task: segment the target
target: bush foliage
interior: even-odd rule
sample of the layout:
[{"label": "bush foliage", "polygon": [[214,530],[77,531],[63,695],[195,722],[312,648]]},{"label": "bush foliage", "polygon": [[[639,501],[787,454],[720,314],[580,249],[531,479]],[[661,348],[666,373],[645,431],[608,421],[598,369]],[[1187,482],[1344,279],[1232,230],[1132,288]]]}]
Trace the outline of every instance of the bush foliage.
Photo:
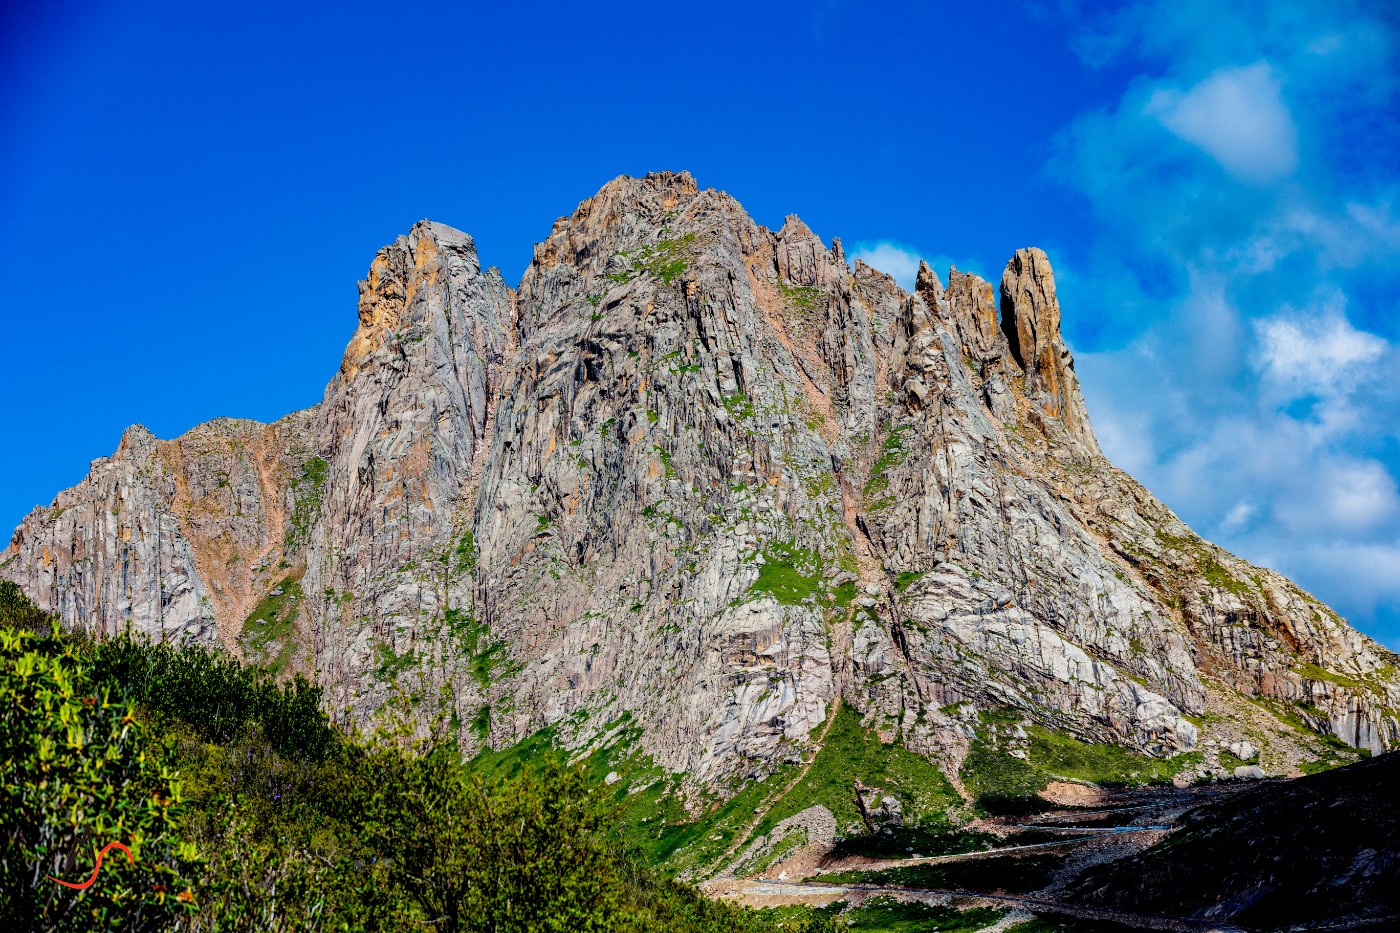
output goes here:
[{"label": "bush foliage", "polygon": [[[128,702],[113,697],[107,688],[95,688],[78,647],[59,637],[43,638],[23,629],[0,629],[0,770],[0,835],[4,848],[0,863],[0,917],[6,930],[159,930],[192,909],[199,868],[195,847],[179,835],[180,785],[169,752],[154,742]],[[79,891],[55,884],[48,876],[74,882],[85,881],[95,866],[98,851],[114,840],[129,847],[134,864],[113,849],[101,870],[100,883]]]}]

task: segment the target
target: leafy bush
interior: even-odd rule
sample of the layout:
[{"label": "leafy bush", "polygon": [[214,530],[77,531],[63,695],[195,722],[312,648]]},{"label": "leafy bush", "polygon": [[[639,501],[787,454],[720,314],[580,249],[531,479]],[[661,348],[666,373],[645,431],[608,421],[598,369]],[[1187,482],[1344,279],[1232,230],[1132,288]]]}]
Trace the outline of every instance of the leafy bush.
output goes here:
[{"label": "leafy bush", "polygon": [[[491,757],[465,762],[454,744],[415,749],[381,736],[366,745],[334,730],[319,709],[320,690],[299,679],[285,686],[219,652],[121,639],[90,645],[55,630],[42,636],[14,625],[35,613],[19,593],[14,610],[0,618],[0,700],[10,712],[0,723],[0,929],[180,931],[191,933],[281,933],[295,930],[396,931],[674,931],[678,933],[754,933],[779,929],[775,916],[712,900],[637,860],[616,825],[617,806],[581,767],[568,768],[541,751],[524,767],[498,767]],[[130,846],[136,864],[113,852],[94,886],[78,893],[46,881],[45,874],[81,881],[91,872],[96,850],[114,839]],[[787,931],[829,933],[829,917],[798,908],[783,916]]]},{"label": "leafy bush", "polygon": [[9,580],[0,580],[0,628],[21,629],[33,632],[46,632],[52,627],[53,617],[42,611],[27,598],[17,584]]},{"label": "leafy bush", "polygon": [[[17,629],[0,629],[0,705],[7,713],[0,721],[0,836],[5,850],[0,860],[0,918],[7,929],[56,931],[105,929],[128,931],[163,930],[192,908],[199,866],[195,848],[178,835],[181,789],[168,754],[148,737],[129,704],[112,698],[108,688],[95,690],[76,645]],[[134,863],[112,850],[91,887],[78,891],[54,883],[47,876],[78,882],[92,875],[98,851],[114,840],[129,847]]]},{"label": "leafy bush", "polygon": [[530,774],[510,783],[488,783],[466,770],[456,749],[440,747],[422,755],[405,755],[395,749],[372,752],[362,773],[367,780],[364,834],[371,847],[388,856],[390,880],[413,896],[428,923],[450,933],[466,929],[564,931],[612,930],[626,900],[620,861],[606,845],[600,809],[592,805],[578,771],[552,770],[540,779]]}]

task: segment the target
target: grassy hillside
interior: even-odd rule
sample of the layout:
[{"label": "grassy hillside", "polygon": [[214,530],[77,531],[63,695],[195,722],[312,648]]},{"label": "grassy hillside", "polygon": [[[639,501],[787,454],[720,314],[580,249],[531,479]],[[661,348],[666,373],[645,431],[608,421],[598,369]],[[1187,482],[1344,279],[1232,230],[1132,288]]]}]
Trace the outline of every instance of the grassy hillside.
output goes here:
[{"label": "grassy hillside", "polygon": [[1072,736],[1023,721],[1022,714],[1014,710],[983,711],[960,775],[966,787],[974,794],[981,809],[994,813],[1026,813],[1047,807],[1036,795],[1053,781],[1067,779],[1107,786],[1139,786],[1169,782],[1174,774],[1201,759],[1199,753],[1188,753],[1165,759],[1149,757],[1115,745],[1087,743]]}]

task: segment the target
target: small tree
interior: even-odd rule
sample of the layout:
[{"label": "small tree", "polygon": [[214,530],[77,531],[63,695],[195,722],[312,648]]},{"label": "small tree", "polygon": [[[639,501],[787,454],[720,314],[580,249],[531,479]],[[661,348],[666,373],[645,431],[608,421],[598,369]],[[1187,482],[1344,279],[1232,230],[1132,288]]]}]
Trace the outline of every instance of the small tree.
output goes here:
[{"label": "small tree", "polygon": [[46,632],[51,628],[54,618],[40,609],[28,599],[17,584],[9,580],[0,580],[0,628],[14,628],[23,629],[33,632]]},{"label": "small tree", "polygon": [[375,750],[364,773],[373,783],[366,791],[366,840],[390,860],[389,875],[415,898],[432,928],[444,931],[561,931],[604,931],[624,928],[626,890],[621,863],[604,839],[604,822],[579,773],[551,767],[541,776],[528,775],[507,784],[489,783],[466,770],[455,747],[446,745],[423,755],[406,754],[395,747]]}]

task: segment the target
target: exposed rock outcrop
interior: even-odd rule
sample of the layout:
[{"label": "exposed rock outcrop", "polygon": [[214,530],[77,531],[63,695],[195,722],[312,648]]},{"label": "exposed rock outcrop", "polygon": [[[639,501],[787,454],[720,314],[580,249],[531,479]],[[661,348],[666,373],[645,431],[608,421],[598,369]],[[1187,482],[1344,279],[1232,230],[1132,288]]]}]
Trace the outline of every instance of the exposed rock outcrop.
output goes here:
[{"label": "exposed rock outcrop", "polygon": [[465,744],[512,742],[548,725],[568,744],[589,744],[627,717],[658,765],[708,786],[798,759],[840,695],[884,733],[921,752],[956,760],[969,732],[950,706],[1014,707],[1052,728],[1161,755],[1195,748],[1213,695],[1255,699],[1291,723],[1379,752],[1400,742],[1396,659],[1277,574],[1252,567],[1204,542],[1099,452],[1059,324],[1060,310],[1046,254],[1021,249],[1008,264],[998,301],[990,284],[953,269],[946,287],[924,266],[913,295],[790,217],[776,234],[755,224],[732,198],[675,173],[616,179],[553,226],[514,293],[495,270],[481,270],[470,236],[426,220],[379,253],[360,289],[359,325],[321,404],[268,426],[220,419],[169,442],[134,427],[83,482],[27,517],[0,558],[0,571],[74,628],[224,642],[254,659],[319,678],[334,712],[366,719],[398,692],[451,715]]}]

